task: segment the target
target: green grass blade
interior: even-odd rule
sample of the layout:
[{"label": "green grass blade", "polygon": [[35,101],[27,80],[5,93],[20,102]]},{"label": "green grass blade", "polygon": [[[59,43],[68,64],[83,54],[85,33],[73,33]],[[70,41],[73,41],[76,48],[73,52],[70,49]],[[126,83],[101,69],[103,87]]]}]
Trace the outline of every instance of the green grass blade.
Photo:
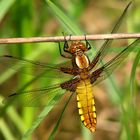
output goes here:
[{"label": "green grass blade", "polygon": [[13,135],[9,129],[9,126],[8,128],[6,121],[5,123],[4,119],[0,118],[0,130],[6,140],[15,140],[14,136]]},{"label": "green grass blade", "polygon": [[[27,140],[28,138],[29,137],[30,137],[33,132],[38,126],[41,122],[47,115],[52,109],[55,105],[56,104],[54,104],[54,100],[52,100],[47,104],[49,105],[48,107],[47,105],[44,109],[36,119],[33,123],[31,127],[26,131],[22,138],[22,140]],[[56,101],[55,102],[57,103],[64,93],[63,93],[58,97],[60,98],[56,99]],[[54,94],[53,95],[54,99],[58,93]],[[52,104],[53,102],[54,105],[50,105],[49,104]]]},{"label": "green grass blade", "polygon": [[84,126],[82,122],[81,123],[82,127],[81,125],[82,129],[82,134],[83,140],[94,140],[94,138],[92,134],[91,136],[91,132]]},{"label": "green grass blade", "polygon": [[2,19],[9,10],[12,5],[13,5],[16,0],[1,0],[0,3],[0,22]]},{"label": "green grass blade", "polygon": [[[132,94],[136,91],[134,90],[135,88],[135,79],[136,69],[139,63],[140,55],[140,50],[139,50],[135,58],[131,72],[130,81],[130,92],[132,99],[136,96]],[[134,103],[135,105],[135,102]]]},{"label": "green grass blade", "polygon": [[51,110],[54,106],[48,106],[50,107],[45,107],[43,111],[42,111],[40,115],[38,115],[36,119],[33,123],[31,127],[26,131],[21,140],[26,140],[31,136],[33,132],[38,126],[41,122],[42,120],[43,122],[43,120]]},{"label": "green grass blade", "polygon": [[53,3],[49,0],[46,0],[47,3],[49,7],[53,13],[56,18],[58,19],[61,24],[68,32],[68,33],[72,34],[70,33],[75,34],[82,34],[82,32],[79,28],[77,24],[64,14],[64,12],[63,12]]},{"label": "green grass blade", "polygon": [[[7,113],[10,121],[11,119],[13,123],[14,122],[15,125],[22,134],[25,132],[25,126],[22,120],[14,108],[15,107],[9,107],[7,111]],[[0,96],[0,104],[3,100],[3,97]],[[0,106],[1,107],[2,107],[1,103]],[[12,114],[12,115],[11,116],[11,114]]]},{"label": "green grass blade", "polygon": [[73,93],[71,93],[71,95],[66,103],[64,107],[58,120],[55,126],[48,139],[49,140],[53,140],[56,134],[57,130],[59,126],[64,113],[69,102],[73,95]]},{"label": "green grass blade", "polygon": [[[23,121],[19,115],[18,115],[16,111],[13,107],[9,107],[11,108],[8,108],[7,115],[8,113],[9,119],[13,120],[12,121],[21,133],[22,135],[25,131],[25,125]],[[11,116],[11,114],[12,114],[12,115]]]},{"label": "green grass blade", "polygon": [[133,135],[134,139],[140,139],[139,130],[138,124],[139,126],[137,110],[138,108],[136,106],[136,96],[135,92],[136,94],[135,88],[136,90],[135,84],[136,86],[135,81],[136,68],[138,67],[138,66],[140,58],[140,50],[139,50],[135,58],[132,69],[131,73],[130,82],[130,99],[131,103],[129,104],[132,106],[130,106],[132,109],[131,114],[132,112],[132,117],[133,117],[132,119],[134,127],[133,133],[134,133]]}]

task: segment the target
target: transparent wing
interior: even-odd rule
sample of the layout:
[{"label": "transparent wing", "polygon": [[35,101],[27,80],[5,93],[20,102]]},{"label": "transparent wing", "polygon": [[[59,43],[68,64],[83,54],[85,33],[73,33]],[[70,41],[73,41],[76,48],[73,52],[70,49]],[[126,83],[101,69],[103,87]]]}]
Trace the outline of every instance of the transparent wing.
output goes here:
[{"label": "transparent wing", "polygon": [[36,89],[28,91],[21,91],[20,93],[20,91],[16,93],[14,93],[7,97],[4,101],[4,103],[9,102],[17,101],[15,102],[19,105],[20,104],[23,106],[32,107],[47,106],[54,105],[62,96],[66,91],[67,90],[63,90],[59,85],[55,85],[50,87],[40,89]]},{"label": "transparent wing", "polygon": [[111,75],[114,70],[119,66],[119,64],[125,60],[129,54],[135,47],[139,42],[140,44],[140,39],[137,39],[129,45],[121,52],[108,62],[98,69],[94,71],[91,75],[91,83],[94,85],[100,82],[105,79],[110,75]]},{"label": "transparent wing", "polygon": [[[102,62],[102,60],[106,55],[107,54],[109,49],[108,48],[110,47],[113,40],[111,40],[107,39],[103,44],[100,49],[97,53],[95,57],[94,58],[91,63],[93,63],[93,65],[94,65],[98,64],[96,65],[100,64],[96,62]],[[123,21],[123,20],[126,15],[128,9],[131,4],[131,1],[126,7],[123,12],[119,19],[118,20],[111,33],[116,33],[118,30]]]},{"label": "transparent wing", "polygon": [[56,65],[53,65],[49,64],[51,65],[44,63],[42,63],[31,60],[24,59],[12,56],[6,55],[2,55],[4,56],[0,56],[0,64],[1,68],[6,67],[6,68],[10,68],[15,71],[20,71],[20,72],[34,76],[41,75],[39,74],[45,73],[43,74],[44,78],[61,78],[65,79],[66,78],[68,79],[72,77],[71,75],[63,73],[61,70],[61,67],[67,66],[71,67],[71,62],[69,61]]},{"label": "transparent wing", "polygon": [[[60,86],[61,84],[70,79],[74,76],[66,74],[62,72],[61,72],[60,68],[63,67],[71,66],[71,62],[69,61],[56,65],[49,65],[45,63],[36,62],[31,60],[23,59],[17,57],[5,55],[4,56],[0,56],[0,67],[1,67],[0,71],[1,71],[3,67],[7,69],[8,68],[9,70],[9,68],[15,71],[16,72],[18,71],[22,73],[23,72],[26,74],[29,74],[32,78],[33,76],[33,80],[29,81],[27,85],[27,86],[38,79],[40,82],[34,85],[33,87],[35,86],[37,87],[38,86],[39,88],[32,90],[27,91],[23,91],[21,90],[17,92],[12,94],[3,101],[5,102],[10,102],[14,100],[16,100],[15,104],[16,103],[20,104],[23,106],[32,106],[30,107],[39,106],[50,105],[55,104],[58,99],[64,94],[66,90],[62,89]],[[25,70],[22,71],[22,68],[23,69]]]}]

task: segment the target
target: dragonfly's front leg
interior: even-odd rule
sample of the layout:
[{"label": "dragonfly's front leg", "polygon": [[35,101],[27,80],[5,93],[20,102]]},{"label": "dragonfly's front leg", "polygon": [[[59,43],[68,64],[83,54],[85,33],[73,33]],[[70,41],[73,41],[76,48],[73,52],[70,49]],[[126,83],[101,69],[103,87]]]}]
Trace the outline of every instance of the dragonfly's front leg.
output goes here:
[{"label": "dragonfly's front leg", "polygon": [[[60,42],[58,42],[60,55],[65,58],[72,59],[72,57],[67,55],[62,54],[62,52]],[[63,51],[66,52],[67,52],[67,48],[69,48],[68,41],[67,42],[65,35],[64,37],[64,41],[65,39],[64,44]],[[70,41],[71,36],[71,34],[69,39]]]},{"label": "dragonfly's front leg", "polygon": [[[71,59],[73,57],[66,55],[65,56],[62,52],[60,42],[58,42],[59,50],[60,55],[65,58]],[[64,46],[66,45],[65,43]]]}]

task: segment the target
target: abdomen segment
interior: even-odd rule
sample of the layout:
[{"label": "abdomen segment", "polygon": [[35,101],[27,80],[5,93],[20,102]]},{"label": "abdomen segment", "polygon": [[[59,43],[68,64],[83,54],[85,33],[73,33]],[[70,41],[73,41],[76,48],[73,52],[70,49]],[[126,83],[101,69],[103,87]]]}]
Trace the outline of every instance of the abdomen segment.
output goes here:
[{"label": "abdomen segment", "polygon": [[77,86],[76,92],[77,94],[77,104],[79,112],[79,114],[81,118],[81,120],[85,126],[86,127],[92,132],[94,132],[96,129],[96,121],[97,123],[96,116],[96,112],[94,99],[92,86],[89,80],[88,79],[86,80],[81,80]]}]

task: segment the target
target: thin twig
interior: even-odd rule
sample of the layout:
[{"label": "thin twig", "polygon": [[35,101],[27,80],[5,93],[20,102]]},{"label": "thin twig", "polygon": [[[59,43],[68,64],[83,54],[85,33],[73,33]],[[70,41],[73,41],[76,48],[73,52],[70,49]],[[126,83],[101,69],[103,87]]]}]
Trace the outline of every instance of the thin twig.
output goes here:
[{"label": "thin twig", "polygon": [[[66,40],[70,40],[69,39],[74,41],[79,40],[79,41],[81,40],[85,40],[85,35],[77,36],[72,36],[70,37],[69,35],[64,38],[64,36],[50,37],[37,37],[21,38],[1,38],[0,40],[0,44],[9,44],[24,43],[31,43],[46,42],[57,42],[64,41],[66,37]],[[140,33],[119,33],[117,34],[100,34],[90,35],[86,35],[86,39],[89,40],[98,40],[113,39],[125,39],[140,38]]]}]

